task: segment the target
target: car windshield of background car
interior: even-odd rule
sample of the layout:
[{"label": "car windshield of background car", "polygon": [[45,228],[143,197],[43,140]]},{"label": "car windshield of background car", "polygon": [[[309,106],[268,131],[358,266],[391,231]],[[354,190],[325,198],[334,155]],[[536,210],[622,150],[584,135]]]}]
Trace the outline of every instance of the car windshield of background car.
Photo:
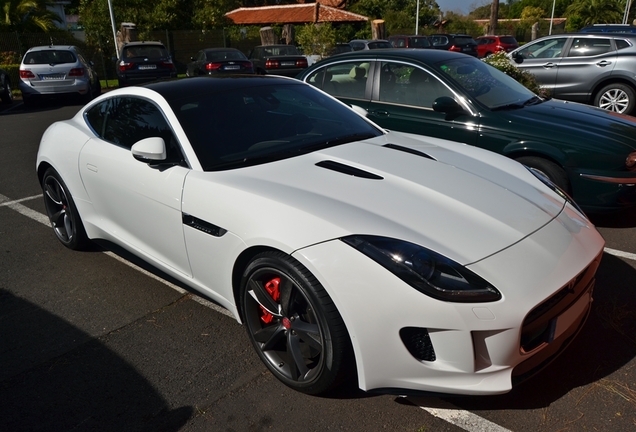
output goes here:
[{"label": "car windshield of background car", "polygon": [[495,68],[473,58],[467,57],[439,63],[435,66],[449,77],[453,79],[466,93],[491,109],[495,109],[503,107],[521,107],[528,101],[533,99],[537,96],[514,79]]},{"label": "car windshield of background car", "polygon": [[48,50],[44,51],[36,51],[27,53],[24,60],[24,64],[48,64],[52,65],[59,64],[71,63],[75,63],[76,61],[74,54],[70,51],[62,50]]},{"label": "car windshield of background car", "polygon": [[213,171],[249,166],[287,158],[329,147],[378,136],[384,133],[345,106],[308,85],[289,84],[285,85],[262,85],[197,95],[172,101],[171,105],[192,145],[204,170]]},{"label": "car windshield of background car", "polygon": [[128,47],[125,52],[125,58],[136,58],[141,57],[153,59],[158,59],[168,57],[169,55],[166,49],[161,47],[155,46],[139,46],[135,47]]}]

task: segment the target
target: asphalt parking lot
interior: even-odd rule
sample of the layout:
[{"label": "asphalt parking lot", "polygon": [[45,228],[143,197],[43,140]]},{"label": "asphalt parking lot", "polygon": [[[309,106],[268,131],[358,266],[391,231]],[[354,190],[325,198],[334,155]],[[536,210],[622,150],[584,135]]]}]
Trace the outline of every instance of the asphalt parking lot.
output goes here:
[{"label": "asphalt parking lot", "polygon": [[563,355],[537,376],[505,395],[473,398],[402,397],[398,395],[372,395],[350,388],[329,397],[311,397],[289,390],[270,375],[253,350],[243,328],[223,310],[197,296],[112,245],[100,243],[89,252],[73,252],[62,247],[49,228],[35,172],[35,157],[42,132],[53,122],[73,116],[80,107],[72,104],[51,104],[26,112],[18,101],[0,114],[0,400],[0,431],[217,431],[349,430],[354,431],[528,431],[636,431],[636,215],[597,219],[608,246],[598,273],[592,313],[580,335]]}]

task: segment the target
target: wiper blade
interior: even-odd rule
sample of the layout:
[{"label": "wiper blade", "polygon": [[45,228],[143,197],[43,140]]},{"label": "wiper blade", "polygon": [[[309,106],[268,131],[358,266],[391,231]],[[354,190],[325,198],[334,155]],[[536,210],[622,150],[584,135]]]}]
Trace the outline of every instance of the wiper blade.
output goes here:
[{"label": "wiper blade", "polygon": [[537,96],[533,96],[533,97],[529,99],[522,104],[525,106],[534,105],[542,103],[545,101]]},{"label": "wiper blade", "polygon": [[513,104],[508,104],[495,107],[492,108],[492,111],[500,111],[505,110],[520,109],[522,108],[526,105],[519,103],[511,103]]}]

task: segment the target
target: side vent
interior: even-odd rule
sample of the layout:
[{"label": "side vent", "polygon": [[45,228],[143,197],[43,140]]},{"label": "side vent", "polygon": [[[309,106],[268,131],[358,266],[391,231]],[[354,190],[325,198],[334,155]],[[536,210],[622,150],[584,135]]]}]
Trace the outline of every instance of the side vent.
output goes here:
[{"label": "side vent", "polygon": [[316,167],[317,166],[328,169],[338,172],[356,177],[375,180],[381,180],[384,178],[377,175],[348,165],[333,161],[326,160],[316,163]]},{"label": "side vent", "polygon": [[182,220],[183,224],[191,227],[198,230],[210,235],[217,237],[222,237],[227,231],[227,230],[195,217],[184,213],[182,215]]},{"label": "side vent", "polygon": [[429,155],[420,151],[406,147],[394,144],[387,144],[382,147],[384,147],[404,152],[423,157],[428,159],[435,160],[437,160],[436,159]]}]

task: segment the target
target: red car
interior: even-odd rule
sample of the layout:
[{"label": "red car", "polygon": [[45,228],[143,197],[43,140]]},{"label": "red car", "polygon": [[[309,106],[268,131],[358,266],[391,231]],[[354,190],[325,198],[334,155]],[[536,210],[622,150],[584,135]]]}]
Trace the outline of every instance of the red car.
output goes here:
[{"label": "red car", "polygon": [[519,46],[518,43],[514,37],[509,35],[490,35],[474,38],[477,43],[478,57],[480,58],[485,57],[499,51],[509,52],[515,49]]}]

